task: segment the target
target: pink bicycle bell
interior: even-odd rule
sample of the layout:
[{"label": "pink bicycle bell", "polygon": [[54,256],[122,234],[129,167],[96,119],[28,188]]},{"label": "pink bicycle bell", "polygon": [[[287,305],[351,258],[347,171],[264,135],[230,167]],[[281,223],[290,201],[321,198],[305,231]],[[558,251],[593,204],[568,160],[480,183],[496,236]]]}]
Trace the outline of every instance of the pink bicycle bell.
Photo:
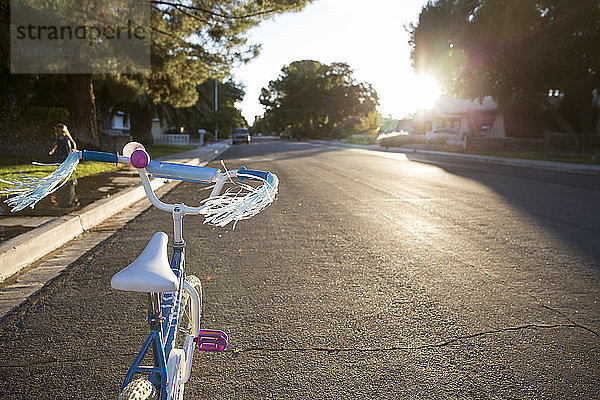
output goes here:
[{"label": "pink bicycle bell", "polygon": [[221,331],[217,330],[212,330],[200,329],[197,341],[198,351],[210,351],[217,352],[224,351],[227,347],[227,334]]},{"label": "pink bicycle bell", "polygon": [[140,169],[144,168],[149,164],[150,160],[148,153],[145,150],[139,149],[134,151],[133,152],[130,156],[130,162],[133,167]]}]

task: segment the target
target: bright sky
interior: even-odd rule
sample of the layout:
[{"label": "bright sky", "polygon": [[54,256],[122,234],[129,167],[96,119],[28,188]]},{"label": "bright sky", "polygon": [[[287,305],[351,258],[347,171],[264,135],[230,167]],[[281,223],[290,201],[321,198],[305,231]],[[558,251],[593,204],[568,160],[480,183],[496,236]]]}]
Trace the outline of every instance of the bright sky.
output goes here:
[{"label": "bright sky", "polygon": [[249,32],[249,42],[262,44],[261,54],[249,63],[234,70],[235,80],[246,85],[246,96],[241,104],[242,112],[248,123],[252,124],[256,115],[261,115],[265,112],[258,100],[260,89],[279,76],[282,67],[298,60],[311,59],[327,64],[338,61],[347,62],[354,71],[354,78],[371,83],[379,95],[380,101],[379,111],[385,116],[400,118],[417,109],[430,105],[439,94],[436,87],[425,78],[415,76],[411,68],[409,38],[405,28],[409,23],[416,21],[422,7],[428,0],[316,0],[300,12],[281,15],[263,23]]}]

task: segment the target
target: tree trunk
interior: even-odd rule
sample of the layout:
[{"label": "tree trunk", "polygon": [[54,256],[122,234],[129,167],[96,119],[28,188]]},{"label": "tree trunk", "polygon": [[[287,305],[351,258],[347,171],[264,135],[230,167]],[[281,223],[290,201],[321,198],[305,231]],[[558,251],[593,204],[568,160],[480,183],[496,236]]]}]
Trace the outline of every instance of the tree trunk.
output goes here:
[{"label": "tree trunk", "polygon": [[93,82],[90,74],[74,74],[67,77],[67,85],[71,101],[70,106],[71,120],[69,129],[79,148],[90,147],[97,147],[100,145],[99,138],[96,106]]},{"label": "tree trunk", "polygon": [[0,68],[0,70],[10,71],[10,43],[9,36],[10,18],[9,1],[0,1],[0,37],[4,40],[0,40],[0,61],[3,64]]},{"label": "tree trunk", "polygon": [[147,106],[137,104],[132,108],[131,119],[131,131],[134,141],[138,142],[146,146],[153,144],[153,137],[151,132],[152,126],[152,116],[150,111]]}]

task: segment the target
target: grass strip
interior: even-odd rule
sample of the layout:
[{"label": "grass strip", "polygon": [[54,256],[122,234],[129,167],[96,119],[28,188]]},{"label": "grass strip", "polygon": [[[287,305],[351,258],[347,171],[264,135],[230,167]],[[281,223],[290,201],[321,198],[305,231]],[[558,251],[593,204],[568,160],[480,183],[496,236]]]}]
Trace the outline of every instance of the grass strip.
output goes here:
[{"label": "grass strip", "polygon": [[[19,178],[22,174],[32,177],[41,178],[48,175],[56,169],[56,166],[43,166],[30,164],[32,161],[21,159],[16,159],[6,160],[1,161],[0,170],[0,179],[7,181],[12,181]],[[86,161],[82,161],[78,166],[71,178],[71,180],[85,177],[107,172],[111,172],[123,167],[123,165],[118,166],[114,164]],[[156,159],[171,154],[179,153],[193,149],[197,147],[196,145],[182,146],[158,145],[150,145],[147,149],[152,158]],[[0,181],[0,191],[12,186]],[[40,162],[53,162],[44,160]]]}]

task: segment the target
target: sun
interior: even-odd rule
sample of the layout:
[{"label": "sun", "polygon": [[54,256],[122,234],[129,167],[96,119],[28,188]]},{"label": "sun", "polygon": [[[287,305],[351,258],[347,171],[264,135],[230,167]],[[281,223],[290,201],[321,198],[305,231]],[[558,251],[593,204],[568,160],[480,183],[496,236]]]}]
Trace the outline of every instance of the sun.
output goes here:
[{"label": "sun", "polygon": [[405,117],[415,113],[420,110],[433,109],[435,102],[439,99],[442,94],[441,90],[435,79],[431,75],[415,74],[412,71],[396,76],[394,83],[383,87],[381,91],[382,104],[381,104],[383,112],[393,115]]},{"label": "sun", "polygon": [[410,96],[412,108],[416,111],[422,109],[432,109],[436,101],[442,94],[440,87],[434,78],[429,75],[421,74],[415,76],[411,81],[411,86],[409,96]]}]

